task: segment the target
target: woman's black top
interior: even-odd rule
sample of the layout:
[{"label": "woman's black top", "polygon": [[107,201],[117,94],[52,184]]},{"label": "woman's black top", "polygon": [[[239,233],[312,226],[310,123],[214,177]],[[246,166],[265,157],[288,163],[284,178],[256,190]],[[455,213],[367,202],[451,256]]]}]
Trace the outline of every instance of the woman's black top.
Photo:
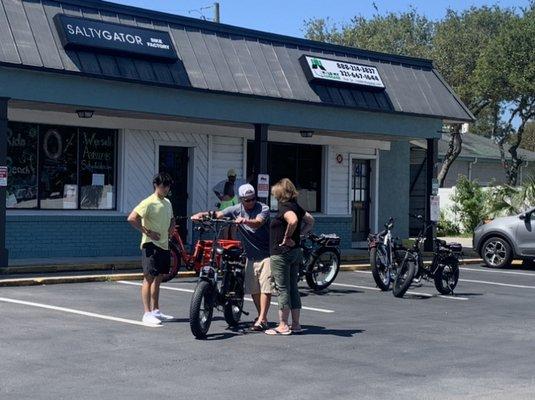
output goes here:
[{"label": "woman's black top", "polygon": [[[300,243],[301,226],[303,218],[306,212],[295,200],[291,200],[291,201],[279,203],[279,209],[277,215],[271,219],[270,230],[270,245],[271,255],[278,255],[286,253],[294,248],[298,247]],[[293,211],[296,215],[298,219],[298,224],[292,236],[291,237],[295,243],[295,247],[283,246],[278,246],[283,242],[288,224],[284,218],[284,214],[289,211]]]}]

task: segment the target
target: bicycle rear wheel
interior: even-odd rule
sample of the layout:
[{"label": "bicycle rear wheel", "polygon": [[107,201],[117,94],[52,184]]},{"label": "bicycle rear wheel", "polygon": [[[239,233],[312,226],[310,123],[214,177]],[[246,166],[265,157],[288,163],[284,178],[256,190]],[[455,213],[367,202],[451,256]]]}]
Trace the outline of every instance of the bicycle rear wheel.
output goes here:
[{"label": "bicycle rear wheel", "polygon": [[318,250],[318,252],[312,256],[311,265],[307,267],[306,278],[307,283],[310,288],[315,291],[324,290],[332,284],[336,278],[340,268],[340,256],[336,250],[329,248],[323,248]]},{"label": "bicycle rear wheel", "polygon": [[163,273],[162,282],[167,282],[175,278],[177,275],[179,271],[180,267],[180,258],[178,253],[174,249],[170,249],[170,257],[171,263],[169,273],[165,274],[164,275]]}]

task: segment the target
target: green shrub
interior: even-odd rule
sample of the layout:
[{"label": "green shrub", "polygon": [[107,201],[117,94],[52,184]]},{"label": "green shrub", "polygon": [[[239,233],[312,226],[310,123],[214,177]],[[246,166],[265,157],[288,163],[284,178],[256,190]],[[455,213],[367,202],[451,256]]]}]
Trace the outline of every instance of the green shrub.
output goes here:
[{"label": "green shrub", "polygon": [[444,212],[442,212],[441,210],[437,228],[437,232],[438,236],[456,236],[460,234],[460,227],[454,222],[446,219]]},{"label": "green shrub", "polygon": [[487,217],[487,196],[480,184],[476,181],[471,181],[462,175],[461,178],[458,180],[454,196],[451,197],[454,204],[452,208],[453,212],[458,216],[464,232],[468,233],[472,232],[479,223]]}]

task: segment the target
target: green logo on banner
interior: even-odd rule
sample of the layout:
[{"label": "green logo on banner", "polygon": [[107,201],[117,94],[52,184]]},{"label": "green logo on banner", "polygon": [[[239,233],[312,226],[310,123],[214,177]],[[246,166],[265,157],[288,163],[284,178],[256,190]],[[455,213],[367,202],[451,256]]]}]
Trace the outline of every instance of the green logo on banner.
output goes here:
[{"label": "green logo on banner", "polygon": [[322,71],[326,71],[325,67],[322,65],[322,61],[318,59],[314,58],[311,60],[312,66],[311,64],[312,69],[318,69],[318,68],[322,70]]}]

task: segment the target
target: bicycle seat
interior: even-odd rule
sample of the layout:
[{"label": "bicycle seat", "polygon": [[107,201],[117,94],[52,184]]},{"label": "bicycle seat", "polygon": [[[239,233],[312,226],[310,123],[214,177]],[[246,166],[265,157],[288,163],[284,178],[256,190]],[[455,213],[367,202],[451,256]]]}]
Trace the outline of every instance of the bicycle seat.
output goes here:
[{"label": "bicycle seat", "polygon": [[441,246],[447,247],[445,246],[447,246],[447,242],[445,240],[439,239],[437,237],[436,242]]},{"label": "bicycle seat", "polygon": [[335,234],[322,234],[319,236],[310,234],[310,238],[313,242],[324,245],[335,246],[339,245],[339,244],[341,240],[339,236]]}]

